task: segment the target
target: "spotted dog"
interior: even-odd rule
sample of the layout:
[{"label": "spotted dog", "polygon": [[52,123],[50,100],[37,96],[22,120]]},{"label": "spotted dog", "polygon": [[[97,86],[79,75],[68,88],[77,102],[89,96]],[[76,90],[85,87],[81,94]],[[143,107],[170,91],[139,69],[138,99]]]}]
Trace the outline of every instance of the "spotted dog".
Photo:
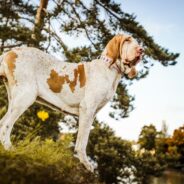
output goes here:
[{"label": "spotted dog", "polygon": [[128,35],[115,35],[109,42],[102,53],[100,58],[90,62],[76,63],[69,63],[61,61],[50,55],[38,49],[29,47],[23,47],[15,48],[3,54],[0,58],[0,77],[2,77],[6,86],[9,104],[8,105],[8,110],[4,117],[0,121],[0,141],[7,150],[11,147],[10,135],[14,124],[19,117],[36,101],[43,103],[55,109],[58,109],[63,112],[79,116],[79,122],[78,133],[75,148],[76,155],[88,170],[93,171],[93,166],[89,161],[86,154],[86,148],[92,123],[96,114],[113,96],[117,88],[118,83],[123,75],[126,75],[130,78],[135,77],[137,73],[135,67],[137,63],[141,60],[143,50],[134,38]]}]

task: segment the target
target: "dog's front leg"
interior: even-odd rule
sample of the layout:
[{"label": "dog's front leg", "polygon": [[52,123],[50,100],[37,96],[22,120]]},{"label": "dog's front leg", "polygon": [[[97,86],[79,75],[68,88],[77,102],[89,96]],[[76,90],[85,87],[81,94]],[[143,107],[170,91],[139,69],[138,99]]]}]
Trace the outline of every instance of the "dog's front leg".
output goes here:
[{"label": "dog's front leg", "polygon": [[75,148],[76,157],[78,157],[81,163],[83,163],[86,168],[92,172],[94,171],[94,167],[93,166],[89,161],[87,157],[86,150],[87,145],[90,131],[92,123],[93,123],[94,117],[95,113],[94,115],[96,109],[94,107],[92,108],[87,107],[85,103],[83,103],[80,108],[79,121],[79,126],[76,143]]}]

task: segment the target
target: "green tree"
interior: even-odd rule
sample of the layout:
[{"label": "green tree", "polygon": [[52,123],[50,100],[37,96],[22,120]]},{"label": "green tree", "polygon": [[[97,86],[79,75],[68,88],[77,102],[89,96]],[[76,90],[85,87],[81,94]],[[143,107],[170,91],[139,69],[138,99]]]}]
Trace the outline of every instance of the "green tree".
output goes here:
[{"label": "green tree", "polygon": [[135,158],[133,164],[135,168],[134,172],[135,180],[136,181],[141,184],[149,184],[151,183],[150,178],[151,180],[151,176],[155,176],[156,177],[160,176],[166,167],[165,160],[160,157],[160,155],[155,155],[151,153],[152,152],[146,150],[144,153],[137,151],[136,157]]},{"label": "green tree", "polygon": [[156,154],[162,155],[163,157],[167,156],[164,154],[167,152],[168,148],[168,142],[169,136],[168,131],[168,127],[165,120],[164,122],[163,120],[162,125],[161,131],[158,132],[157,137],[155,143]]},{"label": "green tree", "polygon": [[155,156],[159,157],[163,162],[163,165],[165,165],[165,167],[176,168],[182,169],[182,168],[184,165],[184,126],[182,126],[177,129],[175,129],[172,136],[168,136],[166,123],[164,123],[161,131],[156,133],[158,134],[157,135],[155,139]]},{"label": "green tree", "polygon": [[143,127],[139,136],[138,142],[140,146],[140,148],[145,148],[143,149],[150,150],[155,149],[156,139],[158,133],[154,125],[150,124],[152,125],[147,125],[149,126],[146,125]]},{"label": "green tree", "polygon": [[181,169],[184,167],[184,125],[180,127],[179,128],[174,130],[174,132],[172,136],[168,141],[168,151],[170,154],[171,158],[177,158],[173,160],[175,160],[174,164],[171,164],[175,166],[173,167],[177,167]]},{"label": "green tree", "polygon": [[3,84],[3,83],[0,79],[0,120],[5,113],[6,113],[7,105],[8,104],[7,101],[7,95],[5,87]]},{"label": "green tree", "polygon": [[119,137],[116,137],[112,129],[108,126],[103,123],[99,123],[96,121],[94,125],[94,129],[91,132],[89,141],[88,146],[88,153],[91,158],[97,163],[99,176],[101,180],[108,184],[117,183],[123,182],[131,180],[131,170],[127,169],[132,167],[132,161],[134,157],[134,153],[131,147],[131,143],[127,141],[123,140]]},{"label": "green tree", "polygon": [[32,32],[30,28],[31,27],[33,23],[33,19],[29,18],[35,16],[36,9],[35,8],[29,1],[15,0],[1,0],[0,3],[0,38],[1,52],[3,52],[6,48],[8,49],[15,46],[19,46],[23,44],[28,45],[31,41],[31,34]]},{"label": "green tree", "polygon": [[126,184],[136,182],[141,184],[144,183],[149,183],[149,176],[159,176],[165,167],[162,160],[157,156],[153,155],[151,152],[147,151],[141,154],[140,150],[136,151],[132,150],[132,143],[126,140],[121,139],[121,138],[116,136],[114,132],[110,127],[103,123],[99,123],[98,121],[95,121],[94,127],[91,132],[88,147],[88,154],[98,166],[97,170],[100,180],[108,184],[124,183]]}]

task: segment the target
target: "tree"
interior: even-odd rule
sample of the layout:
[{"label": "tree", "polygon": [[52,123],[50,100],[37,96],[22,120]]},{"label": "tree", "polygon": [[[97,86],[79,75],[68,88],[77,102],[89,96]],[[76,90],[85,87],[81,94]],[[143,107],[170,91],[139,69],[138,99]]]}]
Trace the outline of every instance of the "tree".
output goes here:
[{"label": "tree", "polygon": [[5,87],[2,82],[1,80],[0,83],[0,120],[5,113],[6,113],[7,105],[8,104],[7,101],[7,94],[5,88]]},{"label": "tree", "polygon": [[108,184],[117,183],[130,180],[131,176],[131,172],[127,169],[132,167],[131,163],[132,164],[131,160],[133,159],[134,153],[131,147],[131,143],[127,141],[123,140],[119,137],[116,137],[112,129],[108,126],[104,124],[101,124],[96,121],[94,125],[94,129],[91,132],[89,141],[88,146],[88,153],[91,158],[97,163],[99,176],[101,180]]},{"label": "tree", "polygon": [[[162,160],[163,165],[165,165],[165,167],[182,169],[184,165],[184,126],[182,126],[177,129],[175,129],[172,136],[168,136],[167,131],[167,127],[164,122],[161,132],[158,131],[156,137],[155,136],[151,136],[156,138],[154,138],[155,150],[155,156]],[[145,139],[142,139],[141,142],[146,142]],[[149,144],[147,142],[146,146],[148,147]],[[144,131],[144,136],[147,131]],[[147,136],[151,134],[146,133]],[[147,140],[149,136],[146,137]],[[144,143],[144,147],[145,149],[145,145]]]},{"label": "tree", "polygon": [[10,47],[19,46],[23,44],[27,45],[30,43],[31,39],[31,32],[30,28],[33,24],[33,20],[28,17],[34,17],[36,11],[34,6],[29,3],[28,1],[14,0],[1,0],[0,5],[0,38],[1,52],[5,51],[3,50],[5,49],[9,49],[9,44],[10,45],[12,45]]},{"label": "tree", "polygon": [[[177,157],[177,162],[175,163],[175,167],[181,168],[184,167],[184,125],[180,127],[179,128],[174,130],[173,136],[171,138],[168,142],[169,145],[168,150],[172,154],[171,150],[173,150],[170,148],[175,148],[175,153],[173,153],[177,155],[176,159]],[[173,156],[175,156],[174,154]]]},{"label": "tree", "polygon": [[161,131],[158,131],[156,141],[155,140],[156,153],[160,155],[161,155],[161,153],[164,158],[164,154],[167,152],[168,148],[168,144],[167,142],[169,138],[168,129],[168,127],[165,120],[164,122],[163,120],[162,125]]},{"label": "tree", "polygon": [[184,147],[184,125],[182,126],[177,129],[175,129],[173,134],[172,139],[174,144],[178,145],[178,147],[181,148],[181,150],[179,149],[179,150],[182,154],[182,147],[183,149]]},{"label": "tree", "polygon": [[44,19],[46,15],[46,11],[48,3],[48,0],[40,0],[40,4],[37,10],[36,14],[34,27],[32,35],[31,34],[33,41],[33,46],[38,47],[39,47],[39,43],[41,38],[42,38],[42,36],[41,32],[44,26]]},{"label": "tree", "polygon": [[154,125],[150,124],[152,125],[147,125],[149,126],[146,125],[143,127],[139,136],[138,142],[140,146],[140,148],[145,148],[143,149],[150,150],[155,149],[156,138],[158,133]]},{"label": "tree", "polygon": [[116,136],[114,132],[110,127],[103,123],[99,123],[98,121],[95,121],[94,127],[91,132],[88,147],[88,154],[92,159],[98,166],[97,171],[101,180],[107,184],[113,184],[124,183],[126,184],[136,182],[141,184],[144,183],[149,183],[149,176],[159,176],[163,170],[165,165],[164,165],[162,160],[161,160],[150,152],[146,150],[143,154],[139,150],[135,152],[132,148],[132,143],[126,140],[121,139],[121,138]]},{"label": "tree", "polygon": [[149,184],[151,183],[150,178],[151,180],[151,176],[155,176],[156,177],[160,176],[166,167],[165,166],[165,160],[164,160],[158,155],[154,155],[149,151],[146,150],[144,153],[137,151],[136,158],[135,156],[134,162],[133,164],[136,169],[134,171],[135,181],[136,181],[141,184]]}]

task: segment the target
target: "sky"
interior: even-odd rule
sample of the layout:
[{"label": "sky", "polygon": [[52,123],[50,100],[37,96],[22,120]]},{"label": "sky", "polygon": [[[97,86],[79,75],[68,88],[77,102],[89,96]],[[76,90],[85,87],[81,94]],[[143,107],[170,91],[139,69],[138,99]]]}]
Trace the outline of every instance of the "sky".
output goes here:
[{"label": "sky", "polygon": [[175,1],[171,0],[157,0],[153,1],[149,0],[141,0],[137,1],[133,0],[116,0],[116,2],[121,3],[122,8],[125,12],[134,13],[137,17],[137,21],[140,22],[157,43],[173,52],[181,53],[178,59],[178,64],[174,66],[165,67],[155,61],[154,67],[152,67],[149,74],[146,78],[136,82],[132,85],[129,88],[130,93],[135,96],[134,107],[135,105],[135,110],[131,112],[128,118],[117,121],[110,119],[108,115],[108,105],[98,113],[97,117],[102,121],[107,122],[117,135],[125,139],[133,140],[137,140],[142,127],[145,125],[154,124],[159,131],[162,126],[162,122],[165,121],[168,126],[168,133],[171,135],[174,129],[178,128],[184,124],[184,52],[184,0],[179,0]]}]

